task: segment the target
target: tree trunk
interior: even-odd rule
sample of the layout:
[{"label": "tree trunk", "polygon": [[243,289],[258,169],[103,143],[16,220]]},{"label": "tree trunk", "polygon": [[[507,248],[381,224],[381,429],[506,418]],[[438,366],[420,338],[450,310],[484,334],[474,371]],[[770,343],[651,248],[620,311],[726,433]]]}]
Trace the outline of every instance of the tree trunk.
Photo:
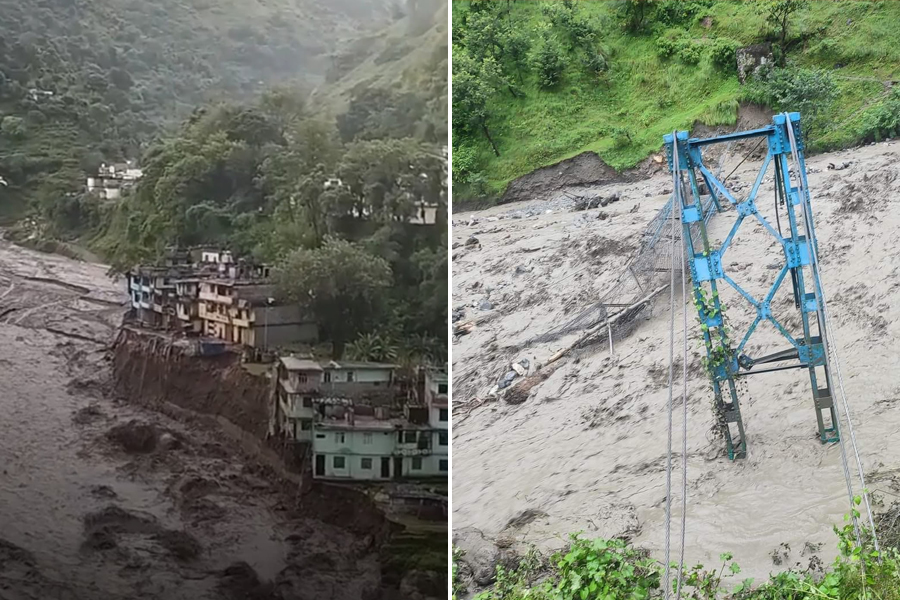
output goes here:
[{"label": "tree trunk", "polygon": [[332,357],[334,360],[338,360],[342,359],[345,349],[346,344],[344,340],[340,339],[334,339],[332,343]]},{"label": "tree trunk", "polygon": [[500,157],[500,154],[493,140],[485,123],[482,123],[482,128],[483,132],[487,138],[492,147],[493,151],[497,157]]}]

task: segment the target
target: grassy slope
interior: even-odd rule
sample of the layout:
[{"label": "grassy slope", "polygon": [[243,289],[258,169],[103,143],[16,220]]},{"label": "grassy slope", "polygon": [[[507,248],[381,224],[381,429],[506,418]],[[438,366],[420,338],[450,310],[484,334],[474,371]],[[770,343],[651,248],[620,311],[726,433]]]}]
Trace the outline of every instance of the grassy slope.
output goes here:
[{"label": "grassy slope", "polygon": [[332,116],[345,111],[353,94],[366,87],[416,91],[430,91],[446,105],[447,87],[447,7],[438,7],[427,20],[425,26],[416,27],[408,16],[376,34],[362,40],[365,44],[358,64],[339,79],[316,90],[311,101],[323,114]]},{"label": "grassy slope", "polygon": [[[571,65],[557,90],[539,91],[532,76],[525,77],[525,97],[516,99],[505,93],[492,101],[492,128],[502,156],[494,157],[485,139],[465,141],[474,145],[491,193],[501,193],[512,179],[544,166],[586,151],[595,151],[616,170],[631,167],[660,148],[662,135],[675,129],[689,129],[696,120],[711,125],[732,122],[741,91],[736,75],[716,70],[705,57],[698,65],[686,65],[676,58],[662,59],[656,53],[655,34],[627,35],[622,29],[612,2],[581,2],[582,10],[594,17],[602,28],[602,45],[610,55],[611,69],[606,81],[582,74],[579,64]],[[881,81],[900,75],[900,2],[837,2],[814,1],[808,10],[794,18],[792,38],[809,38],[792,46],[788,57],[803,66],[832,69],[841,94],[825,116],[829,128],[812,141],[813,149],[834,148],[854,144],[860,116],[883,97],[885,88]],[[767,28],[752,3],[716,2],[707,13],[713,22],[708,28],[698,21],[687,30],[694,39],[730,38],[747,45],[761,41]],[[526,21],[529,29],[542,20],[539,2],[516,2],[513,14]],[[629,128],[633,142],[619,146],[605,130],[616,126]],[[465,10],[464,3],[455,3],[454,12]]]}]

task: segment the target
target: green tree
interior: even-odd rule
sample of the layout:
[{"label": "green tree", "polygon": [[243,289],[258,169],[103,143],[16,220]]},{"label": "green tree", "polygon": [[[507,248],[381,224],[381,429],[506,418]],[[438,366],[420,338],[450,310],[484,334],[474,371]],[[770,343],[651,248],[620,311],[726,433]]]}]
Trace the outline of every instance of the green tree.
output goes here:
[{"label": "green tree", "polygon": [[781,50],[782,60],[785,52],[785,45],[788,33],[789,20],[792,15],[804,9],[808,6],[808,0],[769,0],[759,4],[759,11],[766,16],[766,21],[778,31],[779,39],[779,46]]},{"label": "green tree", "polygon": [[559,43],[552,36],[545,36],[534,57],[534,63],[538,76],[540,86],[545,89],[554,87],[560,82],[565,67],[565,63]]},{"label": "green tree", "polygon": [[759,78],[751,82],[745,92],[747,99],[758,103],[765,104],[777,111],[796,111],[814,121],[816,117],[832,103],[837,95],[837,87],[829,72],[824,70],[789,67],[772,69]]},{"label": "green tree", "polygon": [[488,77],[485,77],[484,64],[487,60],[480,63],[472,57],[462,48],[454,49],[453,72],[453,107],[454,113],[453,126],[463,132],[470,131],[477,131],[483,134],[490,144],[495,155],[499,157],[500,153],[491,135],[488,125],[490,114],[488,106],[489,99],[496,93],[496,89]]},{"label": "green tree", "polygon": [[518,23],[509,27],[505,33],[504,38],[502,43],[506,54],[516,71],[520,85],[523,83],[523,71],[527,71],[528,67],[528,56],[531,46],[531,42],[528,33],[524,30],[523,25]]},{"label": "green tree", "polygon": [[386,260],[368,254],[350,242],[329,237],[320,248],[310,250],[300,249],[291,252],[277,268],[276,277],[280,294],[288,301],[295,302],[315,316],[324,335],[332,341],[334,358],[342,358],[346,343],[373,326],[383,312],[383,295],[391,280],[391,270]]},{"label": "green tree", "polygon": [[656,3],[656,0],[622,0],[620,4],[620,13],[625,22],[626,29],[631,32],[637,32],[643,29]]}]

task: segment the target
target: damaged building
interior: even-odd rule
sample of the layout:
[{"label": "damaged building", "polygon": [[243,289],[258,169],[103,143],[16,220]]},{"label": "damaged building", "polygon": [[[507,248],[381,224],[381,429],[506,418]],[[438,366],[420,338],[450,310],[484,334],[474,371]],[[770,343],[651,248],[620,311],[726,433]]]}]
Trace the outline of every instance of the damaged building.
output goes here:
[{"label": "damaged building", "polygon": [[[396,408],[395,364],[335,361],[320,362],[305,358],[281,357],[277,367],[277,391],[275,395],[272,431],[287,442],[296,444],[312,457],[313,477],[320,479],[370,481],[439,477],[446,477],[449,468],[448,451],[448,412],[447,395],[436,393],[427,396],[424,403],[406,403],[401,411]],[[441,384],[434,383],[435,392]]]}]

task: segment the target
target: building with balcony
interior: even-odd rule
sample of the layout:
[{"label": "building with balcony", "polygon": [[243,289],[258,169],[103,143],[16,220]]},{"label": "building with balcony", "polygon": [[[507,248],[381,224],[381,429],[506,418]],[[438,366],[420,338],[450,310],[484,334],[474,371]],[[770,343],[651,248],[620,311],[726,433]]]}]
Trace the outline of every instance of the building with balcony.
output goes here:
[{"label": "building with balcony", "polygon": [[276,389],[271,432],[286,442],[300,444],[311,451],[313,476],[321,479],[367,481],[446,477],[449,468],[446,394],[436,394],[431,405],[409,405],[401,412],[394,408],[396,364],[341,361],[317,361],[310,358],[287,356],[279,359],[276,369]]},{"label": "building with balcony", "polygon": [[217,278],[199,280],[198,303],[198,317],[201,322],[201,334],[259,350],[264,350],[299,343],[311,343],[317,341],[318,329],[315,321],[303,314],[299,306],[278,303],[274,296],[274,285],[252,280]]},{"label": "building with balcony", "polygon": [[441,472],[433,454],[429,425],[414,423],[405,418],[388,417],[386,409],[380,410],[369,407],[340,404],[333,399],[319,399],[313,402],[317,406],[312,435],[313,477],[318,479],[368,481],[380,481],[417,478],[446,477],[446,472]]}]

